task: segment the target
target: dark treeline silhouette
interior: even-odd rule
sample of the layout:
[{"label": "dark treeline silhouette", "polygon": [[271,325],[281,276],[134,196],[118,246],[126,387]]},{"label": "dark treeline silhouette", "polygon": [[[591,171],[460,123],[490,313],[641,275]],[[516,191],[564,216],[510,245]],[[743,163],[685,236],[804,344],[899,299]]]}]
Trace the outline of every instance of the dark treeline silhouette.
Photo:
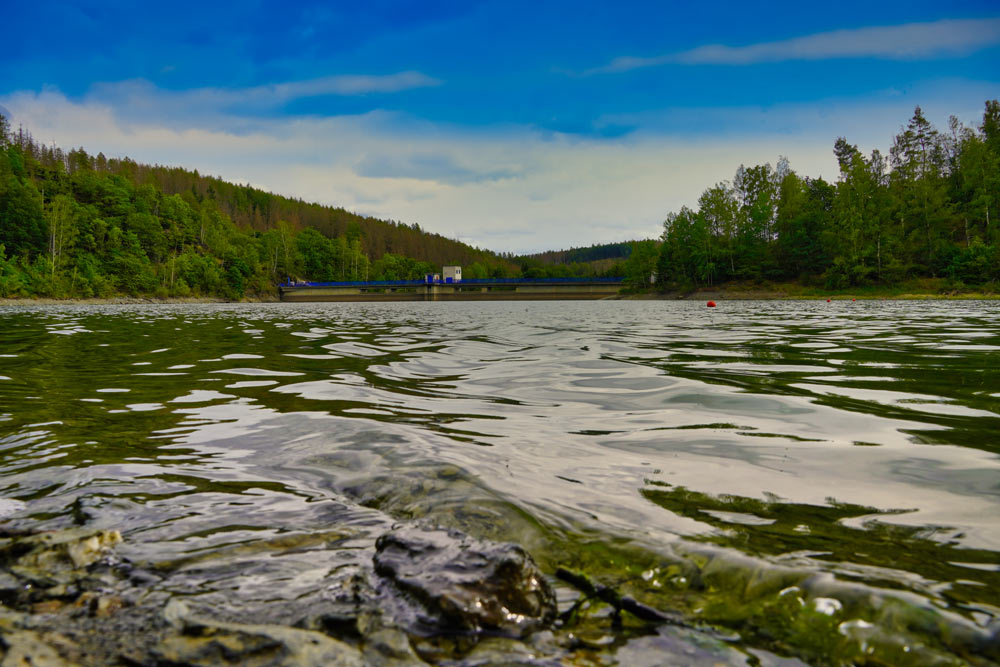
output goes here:
[{"label": "dark treeline silhouette", "polygon": [[537,260],[545,264],[565,264],[594,262],[604,260],[624,260],[628,258],[632,250],[632,242],[617,242],[619,243],[595,244],[589,247],[572,248],[564,250],[554,250],[526,255],[523,259]]},{"label": "dark treeline silhouette", "polygon": [[522,276],[528,278],[594,277],[607,276],[625,276],[627,269],[627,261],[636,242],[620,242],[608,244],[595,244],[589,247],[572,248],[561,250],[554,250],[519,256],[505,256],[518,265]]},{"label": "dark treeline silhouette", "polygon": [[508,276],[517,272],[515,264],[494,254],[423,230],[419,226],[365,217],[337,208],[292,199],[181,168],[140,164],[128,158],[118,159],[40,144],[23,127],[14,132],[0,115],[0,296],[110,296],[115,294],[196,295],[235,298],[273,293],[277,283],[290,277],[316,280],[411,279],[449,264],[467,265],[474,276]]}]

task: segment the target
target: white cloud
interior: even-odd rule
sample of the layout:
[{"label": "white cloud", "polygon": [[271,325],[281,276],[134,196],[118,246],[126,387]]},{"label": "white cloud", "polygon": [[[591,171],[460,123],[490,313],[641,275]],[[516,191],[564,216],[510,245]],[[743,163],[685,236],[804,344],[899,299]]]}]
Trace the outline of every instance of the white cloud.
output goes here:
[{"label": "white cloud", "polygon": [[441,85],[439,80],[415,71],[406,71],[393,74],[377,76],[369,75],[340,75],[262,87],[265,93],[273,93],[284,99],[321,95],[358,95],[372,93],[390,93],[417,88]]},{"label": "white cloud", "polygon": [[133,112],[138,118],[185,119],[196,117],[209,120],[228,112],[257,112],[276,108],[296,99],[329,95],[346,96],[393,93],[413,89],[440,85],[441,81],[415,70],[386,75],[337,75],[312,79],[240,88],[224,88],[212,87],[175,91],[160,89],[143,79],[94,84],[87,99],[111,105],[115,108]]},{"label": "white cloud", "polygon": [[815,60],[843,58],[917,59],[963,55],[982,48],[1000,44],[1000,18],[986,19],[948,20],[892,26],[837,30],[784,40],[743,46],[705,45],[686,51],[650,57],[623,56],[613,60],[605,66],[588,71],[584,74],[612,73],[670,64],[693,65],[742,65],[793,60]]},{"label": "white cloud", "polygon": [[[995,84],[951,82],[893,97],[856,101],[828,100],[809,105],[714,110],[676,109],[604,120],[638,128],[628,135],[612,139],[543,132],[525,127],[467,129],[431,123],[384,112],[326,118],[309,117],[249,118],[220,114],[214,121],[197,124],[187,115],[182,126],[140,113],[149,100],[122,107],[99,99],[96,93],[75,101],[54,90],[16,93],[0,98],[2,104],[41,141],[154,163],[180,165],[290,196],[340,206],[366,214],[419,224],[426,229],[498,251],[531,251],[658,236],[665,215],[683,205],[693,206],[704,188],[731,177],[739,164],[773,163],[780,154],[788,156],[794,169],[806,175],[836,177],[832,143],[841,134],[868,150],[887,147],[894,133],[910,118],[915,102],[921,102],[930,119],[943,128],[949,112],[974,123]],[[676,129],[707,122],[730,128],[727,134]],[[156,90],[154,99],[169,106],[178,104],[172,93]]]},{"label": "white cloud", "polygon": [[896,133],[911,117],[915,106],[921,106],[925,114],[942,130],[946,130],[948,116],[953,115],[968,124],[977,124],[981,119],[985,101],[996,97],[1000,86],[994,82],[978,82],[959,79],[941,79],[903,89],[892,88],[855,98],[833,98],[804,102],[751,106],[666,108],[604,115],[595,122],[596,128],[634,128],[645,132],[697,137],[708,136],[722,140],[727,137],[770,136],[778,152],[806,137],[826,138],[830,147],[838,136],[846,136],[851,142],[872,148],[887,149]]}]

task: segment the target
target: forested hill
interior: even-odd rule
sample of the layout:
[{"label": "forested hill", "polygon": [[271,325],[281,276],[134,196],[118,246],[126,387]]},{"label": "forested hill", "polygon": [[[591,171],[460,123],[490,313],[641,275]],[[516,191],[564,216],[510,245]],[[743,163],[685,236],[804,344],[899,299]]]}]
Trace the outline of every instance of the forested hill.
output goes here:
[{"label": "forested hill", "polygon": [[[712,185],[703,192],[695,209],[686,207],[667,216],[660,239],[547,252],[517,258],[523,273],[546,274],[613,272],[626,276],[632,286],[683,291],[735,281],[754,283],[765,281],[793,282],[828,290],[894,286],[925,278],[947,290],[982,287],[995,292],[1000,284],[1000,102],[987,100],[981,123],[968,128],[952,116],[946,131],[936,129],[918,108],[893,139],[887,156],[876,150],[867,155],[843,137],[830,142],[840,170],[835,182],[797,174],[785,158],[777,163],[737,167],[733,179]],[[626,260],[615,266],[600,266],[616,257]]]},{"label": "forested hill", "polygon": [[684,289],[740,280],[796,281],[829,289],[896,285],[909,280],[929,278],[947,282],[951,289],[1000,283],[1000,102],[986,101],[982,122],[968,128],[952,116],[947,130],[939,130],[928,121],[919,107],[893,140],[888,156],[875,149],[869,155],[842,137],[831,143],[840,171],[834,183],[797,174],[784,158],[775,165],[739,166],[732,180],[713,185],[703,192],[695,209],[685,207],[667,217],[659,247],[652,241],[635,244],[628,262],[646,265],[634,275],[656,278],[656,285]]},{"label": "forested hill", "polygon": [[525,256],[526,259],[537,260],[545,264],[564,264],[597,262],[603,260],[624,260],[628,258],[633,246],[632,242],[620,242],[604,244],[594,244],[588,247],[582,247],[559,250],[554,250],[536,253]]},{"label": "forested hill", "polygon": [[797,174],[788,162],[738,167],[733,179],[706,188],[695,207],[668,214],[661,238],[516,257],[485,252],[405,224],[362,217],[344,210],[302,202],[176,168],[150,166],[41,145],[22,131],[12,132],[0,115],[0,296],[84,297],[123,294],[238,297],[274,294],[277,283],[289,277],[316,280],[412,279],[452,263],[462,264],[465,278],[621,275],[635,288],[689,289],[735,281],[790,281],[830,289],[896,285],[912,279],[935,278],[953,288],[1000,284],[1000,102],[988,100],[981,123],[970,129],[953,118],[947,131],[937,130],[918,109],[893,140],[889,154],[865,153],[843,137],[831,143],[840,171],[834,182]]},{"label": "forested hill", "polygon": [[198,202],[209,198],[241,229],[263,232],[274,228],[283,220],[297,229],[312,228],[331,238],[348,235],[352,229],[360,231],[363,253],[372,258],[378,258],[389,252],[438,265],[453,264],[469,264],[493,255],[463,243],[422,229],[417,225],[358,215],[343,208],[322,205],[267,192],[247,185],[233,184],[216,177],[202,175],[198,172],[176,167],[154,166],[137,163],[127,158],[119,160],[88,156],[80,150],[68,152],[65,157],[68,167],[88,161],[88,168],[125,177],[135,184],[153,184],[166,195],[185,195],[189,192]]},{"label": "forested hill", "polygon": [[563,277],[626,276],[628,269],[628,259],[636,242],[622,242],[607,244],[595,244],[591,246],[558,250],[553,250],[518,256],[505,256],[518,265],[522,276],[528,278],[558,278]]},{"label": "forested hill", "polygon": [[90,155],[82,149],[64,150],[37,142],[23,128],[15,131],[0,115],[0,296],[109,296],[122,293],[167,296],[220,296],[229,298],[273,293],[275,284],[288,277],[318,280],[413,278],[447,264],[461,264],[474,274],[509,274],[515,267],[494,254],[407,224],[361,216],[344,209],[309,203],[211,177],[183,168],[145,165],[129,159]]}]

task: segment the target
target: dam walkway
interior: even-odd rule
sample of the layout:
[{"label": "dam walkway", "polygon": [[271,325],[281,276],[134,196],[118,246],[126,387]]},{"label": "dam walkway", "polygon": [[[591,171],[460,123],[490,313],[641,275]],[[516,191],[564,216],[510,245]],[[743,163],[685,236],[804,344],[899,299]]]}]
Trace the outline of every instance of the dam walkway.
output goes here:
[{"label": "dam walkway", "polygon": [[498,279],[469,279],[452,282],[413,280],[409,281],[295,282],[285,283],[279,286],[282,301],[296,302],[341,301],[439,301],[462,300],[550,300],[603,299],[616,297],[623,286],[623,278],[574,278]]}]

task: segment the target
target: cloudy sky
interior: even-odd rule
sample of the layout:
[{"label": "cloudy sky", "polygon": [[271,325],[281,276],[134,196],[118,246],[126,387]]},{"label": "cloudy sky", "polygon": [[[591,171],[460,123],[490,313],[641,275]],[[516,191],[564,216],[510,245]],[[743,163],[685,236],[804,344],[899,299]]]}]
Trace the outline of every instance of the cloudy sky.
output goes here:
[{"label": "cloudy sky", "polygon": [[783,154],[800,174],[836,178],[832,144],[840,135],[868,150],[888,147],[917,104],[943,130],[949,115],[977,124],[985,100],[1000,97],[1000,10],[994,1],[830,3],[501,1],[242,2],[229,6],[181,1],[140,6],[133,2],[50,2],[43,0],[5,7],[5,51],[0,59],[0,105],[42,141],[150,162],[185,166],[268,190],[410,223],[493,250],[522,252],[658,236],[667,213],[694,202],[705,187],[731,177],[737,166],[776,161]]}]

